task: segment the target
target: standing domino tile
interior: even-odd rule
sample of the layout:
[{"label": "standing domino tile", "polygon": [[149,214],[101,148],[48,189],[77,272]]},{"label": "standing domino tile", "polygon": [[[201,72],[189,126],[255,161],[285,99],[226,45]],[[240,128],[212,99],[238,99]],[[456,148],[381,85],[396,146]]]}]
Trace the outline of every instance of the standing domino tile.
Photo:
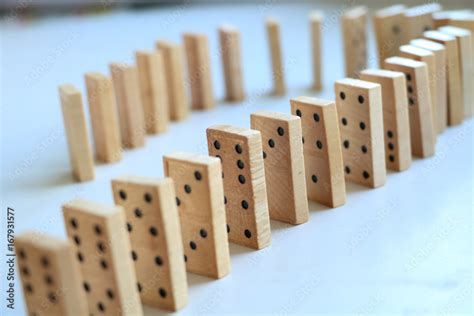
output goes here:
[{"label": "standing domino tile", "polygon": [[419,157],[428,157],[434,155],[435,149],[436,136],[433,124],[431,112],[429,87],[428,70],[426,63],[400,57],[392,57],[385,60],[384,68],[389,70],[402,72],[405,74],[408,94],[408,102],[410,126],[411,142],[412,154]]},{"label": "standing domino tile", "polygon": [[450,24],[451,19],[463,18],[461,19],[469,18],[472,14],[471,10],[467,9],[461,9],[459,10],[449,10],[441,11],[433,13],[433,15],[434,25],[436,29]]},{"label": "standing domino tile", "polygon": [[410,8],[405,11],[405,17],[404,21],[406,32],[405,39],[404,43],[408,43],[409,41],[418,37],[422,37],[423,32],[434,29],[434,24],[433,15],[434,13],[442,10],[442,6],[437,3],[430,3],[428,4],[422,5]]},{"label": "standing domino tile", "polygon": [[91,147],[89,142],[81,94],[75,87],[69,84],[64,84],[59,87],[59,92],[64,123],[68,144],[70,160],[73,176],[79,181],[87,181],[95,179],[94,164]]},{"label": "standing domino tile", "polygon": [[141,98],[144,109],[146,131],[150,134],[155,134],[164,132],[168,129],[169,117],[168,100],[164,66],[163,53],[159,51],[150,52],[142,51],[138,51],[136,54],[136,60],[138,71],[138,75]]},{"label": "standing domino tile", "polygon": [[316,201],[330,207],[337,207],[346,203],[346,191],[343,165],[343,161],[337,111],[334,101],[331,101],[301,96],[290,100],[292,114],[299,116],[301,120],[303,139],[304,160],[307,190],[309,199]]},{"label": "standing domino tile", "polygon": [[261,135],[259,131],[226,125],[217,125],[207,129],[207,136],[209,155],[218,157],[222,160],[227,219],[229,240],[234,243],[256,249],[261,249],[271,244],[271,234],[268,208]]},{"label": "standing domino tile", "polygon": [[410,167],[412,160],[411,152],[410,129],[407,95],[406,81],[404,73],[385,70],[375,69],[363,70],[361,74],[361,80],[377,83],[381,85],[382,91],[383,121],[386,157],[386,167],[391,170],[402,171]]},{"label": "standing domino tile", "polygon": [[40,233],[32,232],[27,232],[15,237],[15,249],[19,271],[23,287],[24,299],[26,303],[28,311],[28,315],[44,315],[59,316],[88,315],[87,300],[81,285],[82,280],[77,262],[75,261],[70,244],[66,241],[58,239],[54,237]]},{"label": "standing domino tile", "polygon": [[133,176],[122,176],[111,181],[115,203],[122,206],[125,210],[127,221],[127,227],[131,243],[141,301],[146,304],[173,311],[178,310],[186,305],[188,298],[188,293],[185,264],[183,258],[183,249],[179,217],[175,201],[175,192],[173,180],[169,178],[161,179]]},{"label": "standing domino tile", "polygon": [[448,125],[457,125],[462,123],[464,119],[464,109],[462,92],[461,72],[460,68],[458,48],[456,38],[450,35],[444,34],[438,31],[430,31],[423,33],[423,34],[426,39],[437,42],[444,45],[446,49],[446,73],[448,89]]},{"label": "standing domino tile", "polygon": [[424,39],[415,39],[410,42],[411,45],[418,47],[431,52],[434,53],[436,73],[432,79],[435,81],[435,88],[436,94],[435,99],[435,103],[437,107],[437,123],[434,129],[439,133],[443,131],[447,128],[448,116],[448,98],[447,91],[446,68],[446,50],[444,45]]},{"label": "standing domino tile", "polygon": [[471,48],[474,43],[472,40],[472,33],[468,30],[450,26],[446,26],[439,29],[442,32],[450,35],[456,37],[457,41],[459,57],[459,62],[461,74],[462,88],[463,94],[464,112],[466,117],[472,116],[474,112],[474,88],[473,67],[474,54]]},{"label": "standing domino tile", "polygon": [[142,103],[141,103],[137,70],[136,66],[131,66],[115,63],[110,65],[110,69],[112,76],[119,113],[122,143],[123,147],[128,148],[132,148],[143,147],[145,144],[145,136],[146,130]]},{"label": "standing domino tile", "polygon": [[226,235],[226,224],[221,162],[218,158],[187,153],[176,153],[171,155],[167,155],[163,157],[165,175],[174,179],[176,191],[176,202],[179,212],[186,265],[187,271],[213,278],[221,278],[230,273],[230,258],[228,242]]},{"label": "standing domino tile", "polygon": [[122,153],[120,133],[118,122],[118,117],[115,98],[111,79],[99,73],[93,72],[85,73],[85,77],[89,106],[90,114],[93,132],[95,149],[97,160],[108,163],[113,162],[120,161],[122,157]]},{"label": "standing domino tile", "polygon": [[157,49],[163,54],[166,84],[167,83],[168,106],[170,118],[173,121],[180,121],[185,119],[189,114],[189,102],[185,86],[183,58],[183,49],[181,45],[165,41],[158,41],[156,45]]},{"label": "standing domino tile", "polygon": [[340,118],[340,126],[341,138],[343,145],[342,149],[346,175],[346,179],[373,188],[384,185],[386,181],[386,173],[383,128],[382,101],[381,86],[375,83],[347,78],[336,81],[335,88],[337,111]]},{"label": "standing domino tile", "polygon": [[429,82],[429,87],[431,98],[431,108],[433,123],[436,132],[439,133],[438,126],[440,126],[438,115],[439,112],[443,111],[443,112],[448,110],[440,107],[443,106],[442,100],[437,100],[436,81],[436,76],[437,72],[435,58],[434,53],[428,50],[423,49],[412,45],[402,45],[400,48],[400,52],[399,56],[402,57],[424,62],[426,63],[428,68]]},{"label": "standing domino tile", "polygon": [[243,78],[241,66],[240,32],[236,28],[229,26],[223,26],[219,28],[219,36],[220,48],[222,56],[222,64],[225,82],[226,98],[227,101],[241,101],[244,99]]},{"label": "standing domino tile", "polygon": [[306,222],[309,218],[304,164],[302,140],[301,120],[296,116],[274,112],[266,111],[259,111],[252,114],[250,118],[251,122],[251,129],[261,131],[263,147],[266,184],[268,199],[268,206],[270,218],[292,224],[300,224]]},{"label": "standing domino tile", "polygon": [[389,57],[396,56],[398,53],[398,49],[405,41],[404,37],[406,33],[404,19],[404,13],[407,8],[403,5],[392,5],[394,6],[387,7],[375,12],[373,20],[375,34],[376,36],[379,64],[382,64],[385,59]]},{"label": "standing domino tile", "polygon": [[313,85],[313,90],[320,91],[322,88],[322,82],[321,75],[322,71],[321,62],[322,51],[321,47],[322,41],[322,33],[321,31],[323,19],[323,13],[320,11],[313,11],[309,16],[310,21],[311,41],[312,47]]},{"label": "standing domino tile", "polygon": [[188,78],[191,91],[192,102],[192,109],[209,109],[214,108],[215,104],[213,93],[211,74],[210,58],[207,35],[195,33],[185,33],[183,36],[186,53],[188,70]]},{"label": "standing domino tile", "polygon": [[344,13],[341,19],[342,23],[343,41],[345,61],[345,66],[346,76],[353,78],[358,78],[360,71],[367,67],[367,41],[366,37],[367,19],[367,8],[363,6],[358,6]]},{"label": "standing domino tile", "polygon": [[75,244],[76,257],[79,263],[84,280],[83,287],[86,292],[90,314],[121,315],[142,315],[142,311],[131,254],[131,249],[126,230],[125,212],[121,206],[110,206],[84,200],[75,200],[63,205],[63,213],[68,237],[71,242]]},{"label": "standing domino tile", "polygon": [[284,95],[286,92],[284,77],[283,60],[280,39],[280,25],[278,21],[273,18],[269,18],[266,22],[266,27],[268,39],[269,48],[271,57],[272,69],[272,75],[274,87],[273,95]]}]

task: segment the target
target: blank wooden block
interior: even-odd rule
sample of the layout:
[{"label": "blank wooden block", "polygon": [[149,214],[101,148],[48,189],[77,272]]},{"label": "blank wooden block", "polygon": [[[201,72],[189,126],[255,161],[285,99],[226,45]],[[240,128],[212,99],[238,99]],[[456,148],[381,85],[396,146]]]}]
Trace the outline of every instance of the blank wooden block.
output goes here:
[{"label": "blank wooden block", "polygon": [[321,61],[322,57],[322,31],[321,31],[323,19],[323,13],[320,11],[313,11],[310,15],[310,30],[311,34],[312,54],[313,78],[313,89],[319,92],[322,88],[322,77],[321,79],[322,67]]},{"label": "blank wooden block", "polygon": [[186,274],[179,216],[175,200],[176,197],[173,180],[169,178],[162,179],[134,176],[122,176],[112,180],[112,185],[114,200],[117,205],[121,205],[125,210],[130,241],[135,260],[135,269],[139,286],[141,301],[146,304],[152,305],[167,310],[176,311],[187,304],[188,296],[188,287]]},{"label": "blank wooden block", "polygon": [[[435,126],[435,130],[437,133],[442,132],[437,128],[442,124],[438,122],[438,112],[442,111],[446,111],[446,109],[442,108],[445,104],[444,100],[437,100],[436,81],[436,75],[437,73],[435,57],[433,52],[411,45],[402,45],[400,48],[400,52],[399,56],[402,57],[424,62],[426,63],[428,68],[429,82],[429,87],[431,98],[431,103],[430,103],[433,122],[433,126]],[[444,120],[444,114],[443,117]]]},{"label": "blank wooden block", "polygon": [[98,161],[108,163],[120,161],[122,157],[121,139],[118,121],[118,116],[112,81],[108,77],[96,72],[87,72],[85,77],[91,122],[93,132],[96,157]]},{"label": "blank wooden block", "polygon": [[63,212],[68,238],[75,246],[76,259],[78,260],[84,281],[83,285],[88,301],[89,314],[122,315],[142,315],[142,311],[132,259],[131,247],[126,230],[125,212],[121,206],[110,206],[84,200],[74,200],[63,205]]},{"label": "blank wooden block", "polygon": [[157,49],[162,52],[165,66],[165,76],[167,84],[168,98],[168,106],[170,118],[173,121],[180,121],[185,119],[189,114],[189,102],[185,85],[183,58],[183,47],[180,45],[165,41],[158,41],[156,45]]},{"label": "blank wooden block", "polygon": [[361,70],[365,69],[367,66],[367,36],[366,32],[367,26],[367,8],[363,6],[359,6],[345,12],[341,17],[343,42],[345,61],[345,72],[347,77],[357,78]]},{"label": "blank wooden block", "polygon": [[448,92],[448,125],[454,125],[461,124],[464,119],[464,108],[462,92],[461,72],[460,68],[458,47],[457,45],[456,38],[450,35],[444,34],[438,31],[428,31],[423,34],[426,39],[434,41],[444,45],[446,49],[446,72]]},{"label": "blank wooden block", "polygon": [[408,102],[410,125],[411,142],[412,154],[419,157],[426,157],[434,155],[435,149],[436,136],[431,115],[430,97],[429,88],[428,69],[426,63],[400,57],[392,57],[385,60],[384,68],[389,70],[402,72],[405,73],[408,95]]},{"label": "blank wooden block", "polygon": [[271,234],[268,208],[261,135],[259,131],[226,125],[217,125],[207,129],[207,136],[209,155],[218,157],[222,160],[223,177],[229,239],[231,242],[256,249],[261,249],[271,244]]},{"label": "blank wooden block", "polygon": [[240,33],[238,29],[230,26],[223,26],[219,28],[219,36],[220,48],[222,56],[222,64],[225,83],[226,97],[225,97],[227,101],[236,102],[242,101],[244,98],[243,77],[241,63]]},{"label": "blank wooden block", "polygon": [[400,171],[407,170],[410,166],[412,161],[411,152],[410,127],[406,79],[404,73],[392,71],[376,69],[366,69],[361,74],[361,80],[373,82],[381,85],[382,91],[383,122],[386,159],[386,167],[391,170]]},{"label": "blank wooden block", "polygon": [[81,94],[75,87],[69,84],[64,84],[59,87],[59,91],[64,124],[67,138],[70,160],[73,176],[79,181],[87,181],[95,179],[94,164],[91,147],[89,142],[87,129]]},{"label": "blank wooden block", "polygon": [[407,43],[411,40],[422,36],[423,32],[434,29],[434,25],[433,16],[434,13],[442,10],[442,6],[437,3],[429,3],[407,9],[405,12],[405,21],[404,21],[406,33],[404,43]]},{"label": "blank wooden block", "polygon": [[439,29],[442,32],[450,35],[456,37],[457,41],[459,57],[459,62],[461,74],[462,88],[463,94],[464,112],[466,117],[472,116],[474,112],[474,84],[473,67],[474,54],[472,48],[473,43],[472,40],[472,35],[469,30],[451,26],[446,26]]},{"label": "blank wooden block", "polygon": [[340,130],[343,147],[342,151],[345,167],[346,179],[350,181],[374,188],[385,184],[386,178],[385,156],[383,130],[382,99],[381,86],[375,83],[347,78],[336,81],[335,86],[336,101],[337,111],[340,118]]},{"label": "blank wooden block", "polygon": [[145,124],[147,133],[154,134],[165,132],[168,128],[169,120],[168,94],[165,75],[165,71],[163,55],[161,51],[148,52],[144,51],[136,51],[136,58],[140,92],[145,118]]},{"label": "blank wooden block", "polygon": [[307,190],[309,199],[323,204],[330,207],[337,207],[346,203],[346,191],[343,166],[343,161],[337,111],[334,101],[325,100],[301,96],[290,100],[292,114],[299,116],[301,121],[303,136],[302,140],[303,144],[306,181]]},{"label": "blank wooden block", "polygon": [[448,101],[447,90],[446,67],[446,50],[444,45],[431,41],[423,39],[415,39],[410,42],[411,45],[427,50],[433,53],[435,58],[435,67],[436,71],[434,77],[430,79],[435,81],[435,89],[436,93],[435,102],[437,109],[437,123],[435,126],[435,130],[439,133],[443,131],[447,128],[448,114]]},{"label": "blank wooden block", "polygon": [[176,201],[179,212],[186,265],[187,271],[213,278],[221,278],[230,273],[230,258],[228,242],[226,234],[226,219],[222,178],[222,168],[218,158],[187,153],[176,153],[164,156],[164,171],[166,176],[170,177],[174,180],[176,192]]},{"label": "blank wooden block", "polygon": [[28,315],[48,315],[61,316],[86,315],[88,312],[86,296],[82,287],[82,279],[77,263],[74,258],[70,244],[68,242],[46,234],[29,231],[15,237],[15,250],[19,272],[23,287],[24,298],[28,311]]},{"label": "blank wooden block", "polygon": [[183,37],[186,52],[188,71],[188,78],[191,91],[192,104],[192,108],[200,110],[205,109],[210,109],[215,107],[212,84],[210,60],[210,56],[208,44],[208,39],[205,34],[191,33],[184,33]]},{"label": "blank wooden block", "polygon": [[440,11],[433,13],[433,19],[435,28],[438,28],[444,26],[449,25],[451,20],[459,18],[463,19],[470,18],[473,14],[471,10],[467,9],[462,9],[458,10],[454,10]]},{"label": "blank wooden block", "polygon": [[272,66],[273,90],[274,95],[284,95],[286,91],[284,76],[283,61],[280,39],[280,25],[278,21],[273,18],[269,18],[266,22],[266,26],[267,34]]},{"label": "blank wooden block", "polygon": [[141,99],[139,87],[137,68],[134,66],[116,63],[110,64],[110,70],[112,74],[112,79],[114,86],[119,115],[122,143],[123,147],[128,148],[134,148],[143,147],[145,144],[145,140],[146,128],[144,114]]},{"label": "blank wooden block", "polygon": [[260,131],[262,138],[262,143],[264,154],[264,160],[266,184],[268,199],[268,207],[270,218],[292,224],[300,224],[306,222],[309,218],[303,153],[301,121],[299,117],[291,115],[268,111],[258,111],[250,115],[251,125],[252,129]]},{"label": "blank wooden block", "polygon": [[382,9],[375,12],[374,15],[373,21],[376,38],[379,64],[382,64],[385,59],[389,57],[396,56],[398,53],[398,49],[405,41],[404,37],[406,33],[404,19],[405,19],[404,15],[406,8],[406,6],[397,4],[399,5],[393,5]]}]

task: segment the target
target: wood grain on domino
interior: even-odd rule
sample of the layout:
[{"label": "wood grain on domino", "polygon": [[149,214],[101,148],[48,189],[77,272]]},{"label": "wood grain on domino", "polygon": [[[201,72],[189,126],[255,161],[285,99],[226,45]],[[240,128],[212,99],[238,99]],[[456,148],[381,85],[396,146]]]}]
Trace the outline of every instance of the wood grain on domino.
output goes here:
[{"label": "wood grain on domino", "polygon": [[367,67],[367,16],[368,12],[366,6],[357,6],[345,12],[341,18],[341,24],[342,33],[346,76],[353,78],[358,78],[360,71]]},{"label": "wood grain on domino", "polygon": [[382,64],[385,59],[392,56],[396,56],[398,53],[398,48],[405,42],[406,26],[404,22],[404,14],[406,9],[405,5],[397,4],[379,10],[374,13],[373,21],[378,53],[379,64]]}]

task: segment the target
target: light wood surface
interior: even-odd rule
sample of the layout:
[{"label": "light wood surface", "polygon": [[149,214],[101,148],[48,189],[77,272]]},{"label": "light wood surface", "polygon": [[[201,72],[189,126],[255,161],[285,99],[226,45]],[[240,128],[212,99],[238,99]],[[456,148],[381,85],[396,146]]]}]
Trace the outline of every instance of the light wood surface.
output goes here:
[{"label": "light wood surface", "polygon": [[405,42],[406,24],[404,23],[406,6],[397,4],[379,10],[374,13],[373,22],[376,39],[379,64],[380,66],[386,58],[398,55],[398,48]]},{"label": "light wood surface", "polygon": [[406,33],[405,34],[405,39],[404,43],[408,43],[410,40],[418,38],[423,36],[423,32],[434,29],[435,27],[433,18],[433,14],[442,10],[442,6],[440,4],[433,2],[409,8],[405,12],[405,17],[404,21]]},{"label": "light wood surface", "polygon": [[180,218],[182,237],[187,271],[213,278],[221,278],[229,274],[231,269],[229,249],[226,228],[226,219],[221,164],[218,158],[188,153],[177,152],[163,157],[165,175],[173,179],[175,184],[176,202]]},{"label": "light wood surface", "polygon": [[69,84],[64,84],[59,87],[59,92],[63,119],[67,140],[71,167],[73,175],[79,182],[93,180],[95,177],[94,164],[91,146],[89,140],[81,94],[75,87]]},{"label": "light wood surface", "polygon": [[222,65],[225,84],[225,99],[230,102],[238,102],[244,100],[243,76],[241,62],[240,31],[236,28],[228,25],[224,25],[219,28],[219,40],[222,57]]},{"label": "light wood surface", "polygon": [[330,207],[337,207],[346,203],[346,192],[341,144],[337,110],[334,101],[319,99],[303,96],[290,99],[291,113],[300,117],[302,124],[305,173],[307,190],[309,199],[323,204]]},{"label": "light wood surface", "polygon": [[177,311],[186,305],[188,300],[188,287],[186,274],[179,216],[175,200],[176,195],[173,180],[169,178],[161,179],[124,175],[112,180],[113,197],[116,204],[124,207],[127,223],[127,228],[132,250],[135,258],[134,263],[141,300],[145,304],[155,306],[166,310]]},{"label": "light wood surface", "polygon": [[279,96],[286,94],[285,77],[285,72],[283,64],[283,60],[281,44],[280,31],[280,25],[279,21],[274,18],[268,18],[266,21],[266,27],[267,35],[272,67],[273,89],[273,94]]},{"label": "light wood surface", "polygon": [[83,278],[83,287],[86,292],[88,302],[89,314],[98,315],[142,315],[142,310],[132,258],[130,243],[127,235],[125,213],[121,206],[110,206],[86,200],[77,199],[63,205],[64,222],[69,240],[75,247],[75,256],[80,268]]},{"label": "light wood surface", "polygon": [[426,63],[400,57],[392,57],[385,60],[384,69],[403,72],[405,74],[408,94],[408,102],[410,125],[411,142],[412,154],[416,156],[424,158],[434,155],[435,151],[436,133],[434,129],[431,113],[429,86],[428,69]]},{"label": "light wood surface", "polygon": [[322,91],[322,41],[323,43],[322,34],[322,25],[324,16],[322,11],[312,11],[309,17],[310,23],[311,48],[312,56],[313,78],[313,86],[312,86],[315,91]]},{"label": "light wood surface", "polygon": [[218,125],[207,128],[207,138],[209,155],[219,157],[222,163],[223,177],[229,240],[234,243],[256,249],[261,249],[271,244],[271,236],[267,197],[261,133],[254,130],[226,125]]},{"label": "light wood surface", "polygon": [[301,121],[299,117],[291,115],[263,110],[252,113],[250,117],[250,124],[252,129],[260,131],[262,138],[262,144],[264,155],[265,174],[270,218],[292,224],[300,224],[305,222],[309,219],[303,151]]},{"label": "light wood surface", "polygon": [[345,71],[347,77],[358,78],[360,71],[367,67],[367,16],[368,12],[366,7],[362,6],[357,6],[345,12],[341,18],[341,27],[344,51]]},{"label": "light wood surface", "polygon": [[82,286],[82,277],[77,263],[74,258],[71,246],[68,242],[46,234],[42,232],[27,231],[15,237],[15,249],[18,269],[21,280],[24,297],[28,311],[28,315],[41,315],[62,316],[87,315],[88,311],[86,296]]},{"label": "light wood surface", "polygon": [[405,78],[405,73],[378,69],[368,69],[361,72],[361,80],[377,83],[381,85],[382,91],[383,122],[385,146],[386,165],[387,169],[398,171],[402,171],[408,169],[411,165],[412,160],[411,151],[410,128],[406,79]]},{"label": "light wood surface", "polygon": [[346,179],[353,182],[366,186],[374,188],[384,185],[386,181],[386,175],[383,125],[382,102],[382,95],[381,86],[375,83],[359,80],[347,78],[335,81],[335,91],[337,111],[339,116],[339,123],[341,139],[343,145],[342,149],[345,173]]}]

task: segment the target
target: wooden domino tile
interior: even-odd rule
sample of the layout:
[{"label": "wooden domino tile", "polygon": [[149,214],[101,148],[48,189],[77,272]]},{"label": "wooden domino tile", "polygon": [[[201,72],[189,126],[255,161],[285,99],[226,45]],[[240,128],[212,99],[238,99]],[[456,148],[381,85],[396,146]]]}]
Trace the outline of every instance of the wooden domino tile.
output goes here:
[{"label": "wooden domino tile", "polygon": [[442,102],[445,100],[437,100],[436,81],[436,75],[437,71],[436,66],[435,57],[433,52],[411,45],[400,45],[400,52],[398,56],[411,59],[426,63],[428,68],[429,82],[429,88],[431,96],[431,102],[430,104],[432,108],[431,112],[432,114],[433,124],[437,133],[442,132],[437,128],[442,124],[438,122],[438,112],[447,110],[441,107],[446,103]]},{"label": "wooden domino tile", "polygon": [[303,153],[302,138],[301,121],[299,117],[291,115],[268,111],[258,111],[250,115],[251,125],[252,129],[260,131],[262,138],[266,184],[268,199],[268,207],[270,218],[292,224],[300,224],[305,222],[309,219],[306,185]]},{"label": "wooden domino tile", "polygon": [[44,315],[59,316],[88,315],[88,310],[86,297],[82,286],[82,279],[77,262],[75,260],[70,244],[66,241],[52,236],[29,231],[15,237],[15,250],[17,258],[17,262],[23,287],[24,298],[28,311],[28,315]]},{"label": "wooden domino tile", "polygon": [[272,66],[273,90],[274,95],[284,95],[286,91],[284,76],[283,61],[280,39],[280,22],[273,18],[269,18],[266,22],[266,27],[268,39],[269,48],[271,59]]},{"label": "wooden domino tile", "polygon": [[199,33],[184,33],[183,37],[187,60],[188,72],[188,78],[191,92],[192,108],[200,110],[207,109],[215,108],[215,102],[213,94],[209,48],[207,35]]},{"label": "wooden domino tile", "polygon": [[222,160],[223,177],[229,240],[234,243],[256,249],[261,249],[271,244],[271,236],[266,187],[261,132],[253,130],[226,125],[217,125],[207,129],[207,136],[209,155],[218,157]]},{"label": "wooden domino tile", "polygon": [[86,200],[74,200],[63,205],[63,212],[66,229],[69,240],[75,245],[75,255],[80,267],[83,278],[83,287],[87,297],[89,313],[95,315],[101,314],[108,315],[142,315],[142,310],[132,258],[130,243],[127,235],[125,213],[121,206],[109,206]]},{"label": "wooden domino tile", "polygon": [[398,53],[398,49],[405,41],[404,37],[406,33],[404,19],[404,13],[407,7],[397,4],[399,5],[393,5],[379,10],[374,13],[373,21],[376,38],[379,64],[382,64],[385,59],[389,57],[396,56]]},{"label": "wooden domino tile", "polygon": [[346,176],[347,180],[363,185],[374,188],[384,185],[386,180],[386,175],[384,141],[381,86],[375,83],[348,78],[344,78],[335,82],[335,90],[337,111],[340,119],[340,135],[343,146],[342,150]]},{"label": "wooden domino tile", "polygon": [[405,43],[407,43],[411,40],[422,36],[423,32],[434,29],[434,24],[433,15],[434,13],[442,10],[441,4],[435,3],[429,3],[426,4],[410,8],[405,11],[405,22],[404,20],[406,34],[405,37]]},{"label": "wooden domino tile", "polygon": [[323,15],[322,11],[312,11],[309,18],[310,22],[310,26],[312,51],[313,81],[313,89],[319,92],[322,88],[322,80],[321,76],[322,72],[322,65],[321,61],[322,51],[322,31]]},{"label": "wooden domino tile", "polygon": [[411,142],[412,154],[422,158],[434,155],[435,151],[436,133],[434,129],[431,113],[429,86],[428,69],[426,63],[400,57],[392,57],[385,60],[384,68],[388,70],[403,72],[405,74],[408,94],[408,101]]},{"label": "wooden domino tile", "polygon": [[408,169],[411,165],[412,160],[411,151],[410,128],[406,82],[404,73],[386,70],[376,69],[368,69],[361,72],[361,78],[363,80],[380,84],[383,92],[382,95],[383,120],[386,160],[386,168],[397,171],[402,171]]},{"label": "wooden domino tile", "polygon": [[134,66],[116,63],[110,65],[117,104],[118,108],[122,142],[123,147],[128,148],[134,148],[143,147],[145,143],[146,126],[139,88],[137,68]]},{"label": "wooden domino tile", "polygon": [[465,116],[468,117],[472,116],[474,112],[474,84],[473,67],[474,55],[472,49],[474,43],[472,40],[472,33],[468,30],[451,26],[440,27],[439,31],[450,35],[456,37],[457,41],[462,85],[464,109]]},{"label": "wooden domino tile", "polygon": [[219,36],[220,48],[222,56],[222,65],[225,84],[225,90],[226,100],[232,102],[238,102],[244,100],[243,76],[242,71],[241,60],[240,33],[238,29],[234,27],[225,25],[219,28]]},{"label": "wooden domino tile", "polygon": [[334,101],[323,100],[309,97],[301,96],[290,100],[292,114],[299,116],[301,120],[302,127],[305,174],[307,190],[309,199],[323,204],[330,207],[337,207],[346,203],[346,192],[340,136],[337,111]]},{"label": "wooden domino tile", "polygon": [[137,51],[135,55],[137,65],[140,93],[144,111],[146,131],[150,134],[155,134],[164,132],[168,129],[169,119],[169,114],[167,88],[165,76],[163,53],[160,51],[146,52],[148,51]]},{"label": "wooden domino tile", "polygon": [[185,119],[189,114],[189,102],[186,89],[184,75],[184,59],[183,48],[181,45],[172,43],[167,41],[158,41],[156,45],[157,49],[162,52],[164,61],[165,77],[167,84],[168,106],[170,118],[173,121],[180,121]]},{"label": "wooden domino tile", "polygon": [[70,161],[73,175],[77,181],[87,181],[95,179],[94,163],[91,146],[89,141],[81,93],[73,86],[69,84],[64,84],[59,87],[59,92],[64,125],[67,137]]},{"label": "wooden domino tile", "polygon": [[115,98],[111,79],[97,72],[87,72],[85,76],[90,115],[93,133],[96,157],[98,161],[108,163],[120,161],[122,157],[121,137]]},{"label": "wooden domino tile", "polygon": [[362,6],[358,6],[345,12],[341,18],[344,49],[345,71],[347,77],[356,78],[359,76],[360,71],[367,67],[367,16],[368,12],[366,7]]},{"label": "wooden domino tile", "polygon": [[446,67],[446,50],[444,45],[424,39],[415,39],[410,42],[411,45],[418,47],[431,52],[434,54],[436,71],[434,76],[430,79],[435,81],[435,92],[436,90],[435,104],[437,104],[437,124],[434,129],[439,133],[443,131],[447,128],[448,116],[448,97],[447,90]]},{"label": "wooden domino tile", "polygon": [[457,43],[455,37],[450,35],[445,34],[438,31],[428,31],[422,34],[426,39],[437,42],[444,45],[446,49],[446,72],[448,92],[448,125],[457,125],[462,123],[464,119],[464,109],[462,91],[461,72],[459,60],[459,55]]},{"label": "wooden domino tile", "polygon": [[457,18],[464,19],[469,18],[472,14],[471,10],[467,9],[459,9],[461,10],[456,10],[440,11],[433,13],[433,15],[434,25],[436,29],[443,26],[449,25],[452,19],[459,19]]},{"label": "wooden domino tile", "polygon": [[187,271],[213,278],[221,278],[230,273],[230,258],[228,242],[226,234],[226,219],[222,178],[222,170],[220,160],[213,157],[188,153],[175,153],[163,157],[165,175],[172,178],[175,184],[176,202],[180,218],[183,244]]},{"label": "wooden domino tile", "polygon": [[188,295],[188,289],[185,264],[183,258],[183,249],[179,216],[175,200],[175,192],[173,179],[168,178],[162,179],[134,176],[122,176],[112,180],[112,185],[114,200],[117,205],[121,205],[125,210],[129,235],[133,254],[136,274],[140,290],[140,296],[143,303],[155,306],[167,310],[176,311],[187,305]]}]

